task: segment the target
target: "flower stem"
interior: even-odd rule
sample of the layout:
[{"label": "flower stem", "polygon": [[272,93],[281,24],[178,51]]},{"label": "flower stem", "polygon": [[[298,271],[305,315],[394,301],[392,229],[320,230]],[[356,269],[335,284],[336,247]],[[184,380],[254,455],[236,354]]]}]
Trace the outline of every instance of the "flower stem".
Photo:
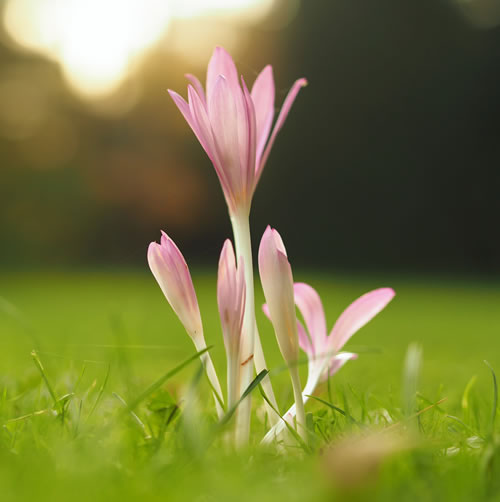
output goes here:
[{"label": "flower stem", "polygon": [[[200,358],[205,369],[208,378],[212,387],[215,401],[218,418],[221,419],[224,415],[224,411],[219,401],[223,399],[223,396],[219,380],[216,373],[211,357],[208,353],[204,353]],[[199,339],[193,340],[196,348],[198,352],[206,348],[206,343],[202,335]],[[214,394],[217,393],[218,397]]]},{"label": "flower stem", "polygon": [[[240,396],[251,383],[254,374],[253,369],[254,364],[258,373],[267,368],[258,332],[256,328],[253,266],[249,219],[249,212],[245,209],[230,215],[233,231],[238,264],[243,260],[246,291],[244,320],[243,321],[242,340],[240,350]],[[237,444],[241,446],[248,443],[250,426],[251,400],[248,396],[238,407],[236,432]],[[262,383],[265,393],[272,404],[277,408],[276,401],[269,378],[267,375]],[[277,422],[276,415],[268,406],[268,415],[272,425]]]},{"label": "flower stem", "polygon": [[307,434],[306,419],[304,407],[304,403],[302,395],[302,390],[298,368],[295,364],[294,366],[289,367],[291,376],[293,389],[296,408],[296,415],[297,431],[303,440],[307,443]]},{"label": "flower stem", "polygon": [[[304,406],[309,399],[308,396],[313,394],[319,382],[321,373],[318,369],[310,365],[306,385],[302,392],[302,401]],[[268,431],[262,440],[260,444],[269,444],[273,439],[277,438],[279,434],[285,430],[285,424],[283,420],[280,420]],[[291,417],[291,418],[295,417],[297,408],[295,402],[283,416],[285,418]]]}]

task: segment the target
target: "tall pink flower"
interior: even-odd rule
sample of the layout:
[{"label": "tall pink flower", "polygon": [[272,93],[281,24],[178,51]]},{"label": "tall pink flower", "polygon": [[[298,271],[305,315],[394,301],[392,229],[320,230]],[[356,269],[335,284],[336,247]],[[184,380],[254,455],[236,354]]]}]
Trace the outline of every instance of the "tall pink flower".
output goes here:
[{"label": "tall pink flower", "polygon": [[298,79],[291,87],[271,133],[275,106],[275,89],[272,68],[269,64],[258,74],[250,93],[243,78],[239,79],[236,67],[230,55],[221,47],[216,47],[208,65],[205,91],[199,80],[193,75],[187,74],[188,81],[188,103],[176,92],[169,90],[171,96],[198,139],[213,164],[219,178],[231,214],[242,208],[249,211],[253,194],[277,134],[281,128],[301,87],[307,84],[304,78]]}]

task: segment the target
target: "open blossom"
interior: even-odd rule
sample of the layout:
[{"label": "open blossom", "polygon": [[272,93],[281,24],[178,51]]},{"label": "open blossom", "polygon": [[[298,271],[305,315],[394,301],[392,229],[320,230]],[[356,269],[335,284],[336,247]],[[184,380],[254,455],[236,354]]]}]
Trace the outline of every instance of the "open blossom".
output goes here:
[{"label": "open blossom", "polygon": [[228,407],[232,407],[238,399],[239,385],[240,349],[245,303],[245,283],[243,265],[237,266],[232,244],[228,238],[225,242],[220,256],[217,285],[217,299],[227,359]]},{"label": "open blossom", "polygon": [[299,344],[302,350],[307,354],[309,361],[309,374],[318,375],[318,378],[323,379],[335,373],[347,360],[355,358],[355,354],[338,352],[356,331],[362,327],[384,308],[395,295],[394,291],[390,288],[381,288],[367,293],[356,300],[342,313],[334,325],[329,335],[327,334],[325,316],[321,300],[317,292],[310,286],[304,283],[295,283],[294,289],[295,302],[304,320],[307,329],[298,321]]},{"label": "open blossom", "polygon": [[[382,310],[391,301],[396,293],[390,288],[381,288],[364,294],[345,309],[334,325],[329,335],[327,333],[325,314],[321,300],[317,292],[310,286],[304,283],[294,283],[294,290],[295,303],[305,321],[306,329],[299,320],[297,326],[300,347],[308,355],[308,378],[303,393],[303,402],[307,402],[309,395],[313,394],[319,382],[336,373],[347,361],[357,358],[356,354],[348,352],[339,352],[352,335],[360,329]],[[265,443],[269,442],[284,429],[285,425],[283,420],[267,433],[263,441]],[[295,404],[284,414],[287,421],[296,414]],[[263,309],[267,316],[271,318],[268,306],[264,304]]]},{"label": "open blossom", "polygon": [[198,139],[213,164],[219,178],[230,212],[234,213],[239,208],[249,209],[253,194],[277,134],[281,128],[301,87],[305,86],[307,82],[302,78],[294,83],[287,96],[272,131],[275,106],[275,89],[272,68],[269,64],[258,74],[250,93],[243,78],[239,79],[236,67],[230,55],[222,47],[216,47],[208,65],[205,90],[197,77],[188,74],[188,103],[176,92],[169,90],[171,96]]}]

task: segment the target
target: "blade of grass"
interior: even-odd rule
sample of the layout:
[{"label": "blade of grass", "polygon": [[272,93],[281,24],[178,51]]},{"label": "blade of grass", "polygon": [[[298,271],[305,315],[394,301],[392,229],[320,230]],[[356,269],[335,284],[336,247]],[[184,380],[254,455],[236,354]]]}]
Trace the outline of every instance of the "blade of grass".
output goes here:
[{"label": "blade of grass", "polygon": [[128,405],[129,410],[136,409],[137,405],[159,388],[167,381],[191,363],[197,359],[203,354],[212,348],[212,345],[202,350],[191,356],[183,362],[165,374],[153,383],[147,388],[134,400]]},{"label": "blade of grass", "polygon": [[498,387],[496,375],[492,367],[488,362],[489,361],[484,360],[484,363],[487,365],[491,372],[493,381],[493,403],[491,421],[491,434],[493,434],[494,430],[495,423],[497,411],[498,399]]},{"label": "blade of grass", "polygon": [[284,424],[293,437],[295,438],[297,442],[306,452],[310,453],[311,451],[310,447],[306,443],[301,437],[295,429],[290,425],[286,419],[282,417],[276,408],[272,405],[261,386],[259,386],[260,393],[264,400],[268,403],[271,408],[284,423]]},{"label": "blade of grass", "polygon": [[471,391],[477,380],[477,376],[475,374],[469,381],[466,386],[464,390],[461,402],[462,409],[465,410],[463,411],[468,410],[469,406],[469,396]]},{"label": "blade of grass", "polygon": [[124,409],[124,410],[128,411],[134,422],[142,429],[144,436],[145,439],[150,439],[151,437],[148,433],[144,424],[140,419],[137,414],[133,411],[123,398],[116,393],[114,392],[111,394],[123,405]]},{"label": "blade of grass", "polygon": [[88,421],[91,416],[94,412],[103,394],[109,378],[110,372],[110,364],[108,364],[108,365],[105,377],[101,386],[99,390],[98,395],[87,417],[86,421]]},{"label": "blade of grass", "polygon": [[219,422],[219,426],[225,425],[231,418],[235,412],[241,402],[253,392],[253,391],[260,383],[269,372],[268,370],[264,369],[255,377],[243,393],[239,400],[235,404],[222,418]]},{"label": "blade of grass", "polygon": [[86,362],[84,361],[82,368],[82,370],[77,381],[76,382],[74,388],[74,392],[76,393],[79,386],[82,380],[86,370]]},{"label": "blade of grass", "polygon": [[59,414],[62,411],[61,404],[57,397],[51,384],[47,376],[43,366],[37,353],[34,349],[31,353],[32,358],[36,366],[39,371],[46,386],[51,396],[54,403],[54,407]]},{"label": "blade of grass", "polygon": [[453,420],[461,425],[465,430],[471,434],[481,437],[481,435],[479,434],[466,424],[460,419],[459,418],[452,415],[446,415],[446,418]]},{"label": "blade of grass", "polygon": [[327,401],[323,399],[316,396],[310,395],[306,396],[307,397],[308,397],[322,403],[323,404],[329,407],[335,411],[339,413],[350,420],[353,424],[359,425],[357,421],[347,412]]},{"label": "blade of grass", "polygon": [[400,426],[406,422],[410,421],[418,417],[424,413],[432,409],[437,407],[448,399],[446,396],[435,403],[432,404],[410,416],[402,420],[391,425],[385,429],[383,430],[387,431]]}]

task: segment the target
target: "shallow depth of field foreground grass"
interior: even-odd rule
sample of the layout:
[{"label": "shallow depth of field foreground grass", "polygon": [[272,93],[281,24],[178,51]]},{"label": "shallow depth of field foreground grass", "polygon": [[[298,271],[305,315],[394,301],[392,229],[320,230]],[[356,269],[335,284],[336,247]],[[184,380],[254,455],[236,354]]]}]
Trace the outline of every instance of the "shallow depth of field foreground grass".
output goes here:
[{"label": "shallow depth of field foreground grass", "polygon": [[[500,283],[422,278],[333,276],[295,271],[295,280],[310,282],[323,297],[329,327],[352,299],[375,287],[392,286],[397,294],[390,306],[351,339],[346,348],[361,354],[317,392],[318,399],[307,404],[311,446],[305,451],[292,435],[284,436],[279,448],[258,448],[266,429],[258,387],[255,391],[251,451],[230,452],[225,437],[233,422],[218,426],[208,385],[195,360],[152,392],[145,392],[153,383],[196,352],[150,274],[146,272],[115,272],[4,274],[0,292],[0,501],[120,501],[124,500],[273,501],[359,500],[500,500],[500,417],[496,417],[493,374],[484,359],[500,377]],[[195,270],[193,274],[208,341],[221,381],[225,375],[222,338],[216,313],[215,276]],[[269,323],[258,309],[258,322],[282,413],[292,402],[291,388]],[[405,356],[410,345],[410,361],[405,364]],[[423,352],[419,371],[419,345]],[[305,383],[306,367],[300,368]]]}]

